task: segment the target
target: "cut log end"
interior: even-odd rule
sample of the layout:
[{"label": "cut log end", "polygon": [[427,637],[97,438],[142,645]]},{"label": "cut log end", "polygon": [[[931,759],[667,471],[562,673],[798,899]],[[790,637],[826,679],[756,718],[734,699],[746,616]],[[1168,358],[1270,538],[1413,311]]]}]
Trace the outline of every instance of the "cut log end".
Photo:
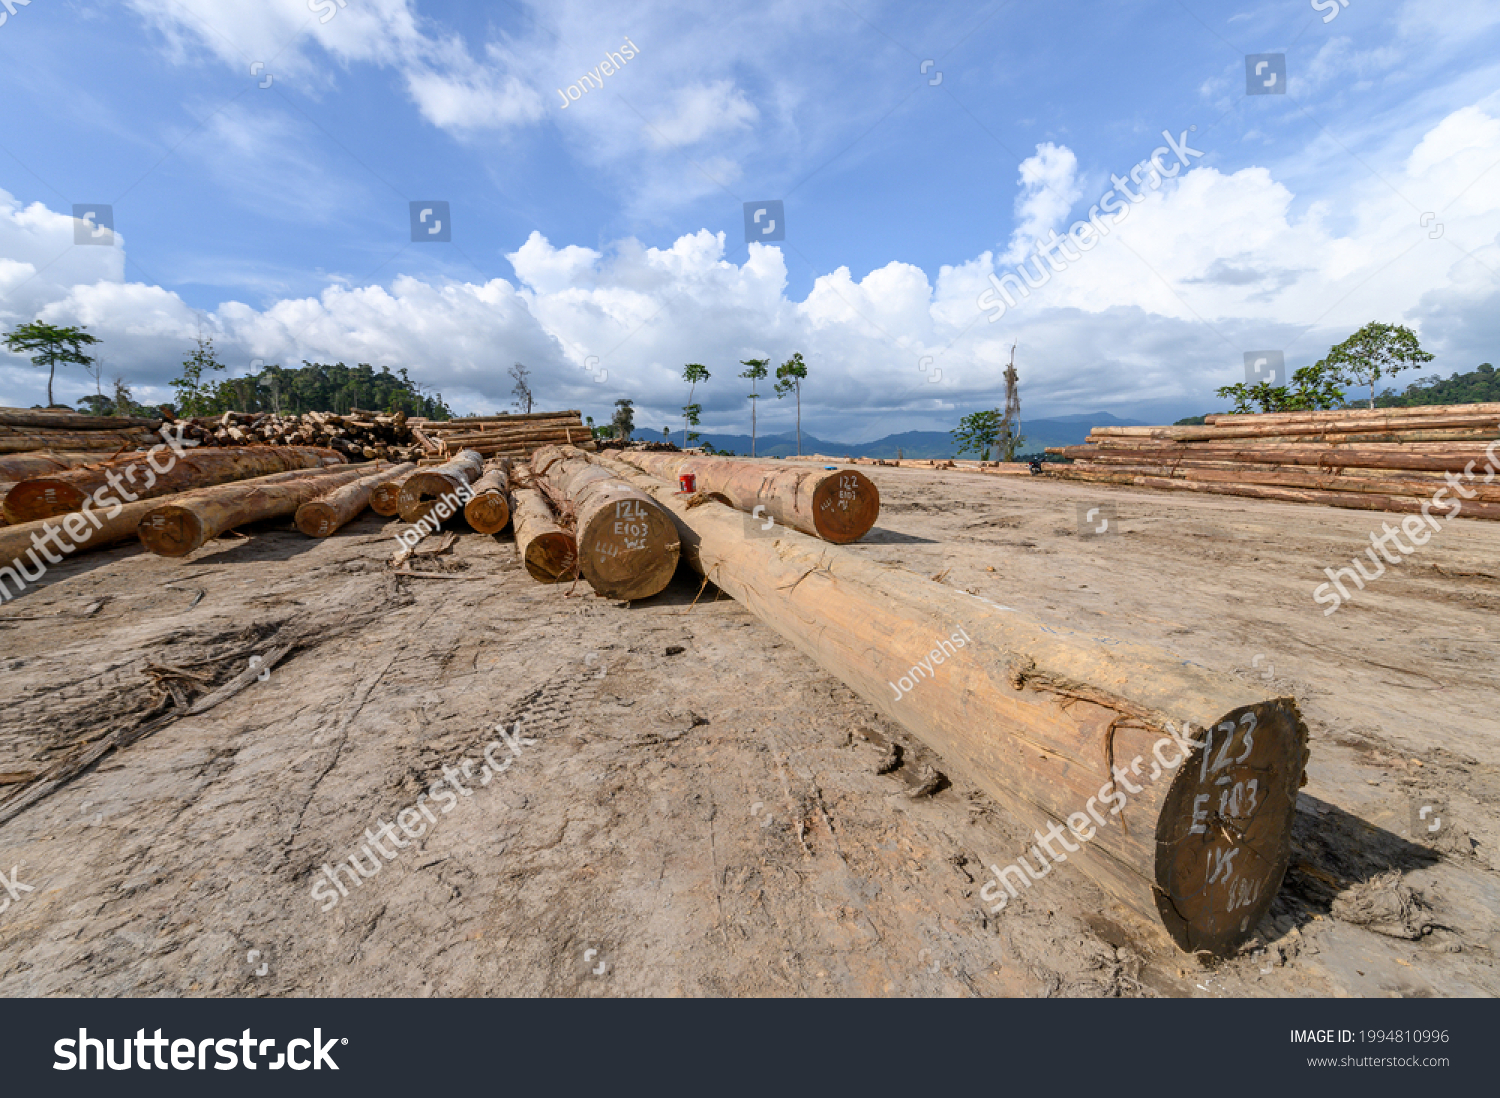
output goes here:
[{"label": "cut log end", "polygon": [[342,524],[337,509],[327,503],[319,501],[311,501],[302,505],[296,513],[295,520],[298,529],[306,536],[321,538],[330,536],[339,529]]},{"label": "cut log end", "polygon": [[4,495],[3,513],[7,522],[15,524],[64,515],[81,510],[87,493],[70,484],[44,479],[20,481]]},{"label": "cut log end", "polygon": [[864,536],[874,525],[879,516],[880,500],[878,488],[868,477],[854,470],[841,470],[820,482],[813,494],[813,516],[818,536],[835,544],[851,543]]},{"label": "cut log end", "polygon": [[629,498],[610,502],[595,513],[579,536],[580,570],[596,593],[614,599],[641,599],[655,595],[667,586],[675,572],[680,554],[679,533],[670,515],[654,502],[644,498]]},{"label": "cut log end", "polygon": [[469,501],[464,508],[464,516],[470,527],[481,533],[496,534],[503,530],[510,522],[510,508],[504,495],[499,492],[487,492]]},{"label": "cut log end", "polygon": [[156,508],[149,513],[139,526],[138,534],[145,547],[154,554],[170,557],[183,557],[201,547],[207,540],[205,527],[200,518],[191,508],[168,504]]},{"label": "cut log end", "polygon": [[524,562],[528,572],[537,582],[550,583],[560,583],[572,580],[575,575],[577,562],[573,538],[562,532],[544,532],[536,535],[527,545],[524,551]]},{"label": "cut log end", "polygon": [[1307,755],[1307,730],[1292,699],[1282,698],[1236,709],[1193,739],[1202,744],[1184,760],[1167,793],[1158,822],[1154,894],[1164,927],[1183,950],[1227,956],[1251,935],[1272,904],[1290,861],[1292,825]]}]

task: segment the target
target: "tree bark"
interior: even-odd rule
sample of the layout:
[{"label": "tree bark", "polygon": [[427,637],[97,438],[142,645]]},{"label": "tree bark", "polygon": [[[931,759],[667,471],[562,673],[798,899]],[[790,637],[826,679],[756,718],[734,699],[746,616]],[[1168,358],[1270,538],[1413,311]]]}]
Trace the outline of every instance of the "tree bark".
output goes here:
[{"label": "tree bark", "polygon": [[84,413],[27,409],[0,408],[0,426],[16,428],[39,428],[75,431],[114,430],[138,428],[154,431],[158,429],[163,421],[159,418],[104,416],[95,416]]},{"label": "tree bark", "polygon": [[880,498],[878,489],[868,477],[852,469],[830,471],[767,461],[759,462],[654,452],[622,451],[619,459],[675,486],[680,473],[695,473],[698,490],[724,496],[732,506],[766,523],[770,520],[836,544],[852,543],[867,534],[879,517]]},{"label": "tree bark", "polygon": [[273,481],[267,478],[200,489],[156,505],[142,519],[137,532],[146,548],[160,556],[181,557],[189,554],[219,535],[245,524],[294,514],[300,505],[341,485],[354,482],[370,473],[368,467],[355,466],[293,471],[279,475],[287,479]]},{"label": "tree bark", "polygon": [[[686,560],[818,664],[942,755],[956,775],[979,786],[1037,829],[1038,844],[1024,857],[1034,873],[1007,864],[979,893],[993,913],[1056,866],[1043,864],[1042,846],[1081,867],[1112,899],[1162,926],[1181,949],[1227,955],[1247,939],[1272,904],[1289,862],[1297,791],[1304,779],[1307,733],[1294,698],[1265,695],[1241,680],[1190,665],[1174,654],[1110,637],[1085,636],[788,531],[776,539],[744,539],[739,515],[713,502],[693,507],[651,477],[626,475],[624,465],[601,458],[670,511],[678,524]],[[1177,739],[1192,727],[1187,752]]]},{"label": "tree bark", "polygon": [[514,524],[517,553],[530,575],[539,582],[548,583],[567,582],[577,576],[577,559],[576,544],[572,535],[558,526],[544,497],[538,490],[517,488],[514,492]]},{"label": "tree bark", "polygon": [[369,505],[372,494],[380,485],[402,477],[416,468],[413,464],[405,463],[394,467],[379,470],[300,505],[296,511],[295,522],[301,532],[311,537],[326,538],[363,513]]},{"label": "tree bark", "polygon": [[[84,499],[102,489],[112,490],[123,500],[127,493],[142,498],[154,498],[207,486],[327,464],[345,465],[344,459],[332,450],[307,447],[259,447],[194,449],[179,455],[164,450],[155,455],[132,453],[92,467],[57,472],[18,483],[4,498],[3,510],[8,522],[17,523],[66,514],[81,509]],[[110,475],[124,488],[112,489]]]},{"label": "tree bark", "polygon": [[574,448],[546,447],[533,457],[532,470],[547,482],[549,497],[566,499],[571,506],[573,530],[581,573],[597,594],[614,599],[630,600],[651,597],[666,587],[675,572],[679,554],[678,532],[669,515],[649,496],[620,480],[615,474]]}]

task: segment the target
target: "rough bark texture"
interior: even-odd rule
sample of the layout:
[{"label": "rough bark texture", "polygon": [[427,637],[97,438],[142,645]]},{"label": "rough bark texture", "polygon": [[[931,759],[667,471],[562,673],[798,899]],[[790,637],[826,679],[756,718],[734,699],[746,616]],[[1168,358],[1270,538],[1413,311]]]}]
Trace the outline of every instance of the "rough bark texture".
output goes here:
[{"label": "rough bark texture", "polygon": [[865,475],[850,469],[831,471],[768,461],[748,461],[677,454],[622,451],[620,459],[675,486],[681,473],[694,473],[699,491],[725,496],[734,507],[766,522],[773,521],[837,544],[853,542],[864,536],[879,518],[879,491]]},{"label": "rough bark texture", "polygon": [[369,505],[371,497],[376,488],[397,478],[403,477],[415,468],[410,462],[390,468],[381,469],[352,483],[344,485],[298,507],[295,518],[298,529],[310,537],[327,537],[360,515]]},{"label": "rough bark texture", "polygon": [[558,526],[551,510],[541,493],[533,489],[516,489],[513,494],[514,506],[514,525],[517,553],[531,576],[539,582],[555,583],[573,580],[577,573],[577,552],[573,536]]},{"label": "rough bark texture", "polygon": [[153,431],[159,428],[162,422],[160,418],[105,416],[95,416],[84,413],[23,409],[2,408],[0,412],[0,426],[26,428],[44,428],[82,431],[115,430],[134,428],[142,428]]},{"label": "rough bark texture", "polygon": [[[177,455],[165,450],[154,455],[130,454],[93,467],[56,472],[20,482],[4,497],[3,510],[8,522],[17,523],[66,514],[81,509],[84,499],[103,489],[124,499],[127,492],[141,498],[155,498],[193,489],[327,464],[342,465],[345,459],[332,450],[307,447],[264,447],[196,449]],[[110,475],[124,490],[112,487]]]},{"label": "rough bark texture", "polygon": [[402,484],[399,495],[398,512],[403,521],[410,523],[419,522],[437,509],[446,495],[453,511],[461,511],[471,485],[483,472],[484,461],[481,455],[471,450],[465,450],[442,465],[417,470]]},{"label": "rough bark texture", "polygon": [[570,505],[580,570],[596,593],[614,599],[641,599],[657,594],[668,584],[675,572],[679,555],[679,536],[671,517],[649,496],[618,478],[616,474],[572,447],[546,447],[533,457],[532,470],[547,482],[547,494],[554,499],[566,499]]},{"label": "rough bark texture", "polygon": [[370,472],[366,465],[303,470],[280,474],[278,479],[267,478],[195,490],[163,504],[159,502],[142,519],[137,531],[144,546],[158,555],[176,557],[188,555],[215,537],[244,524],[293,514],[303,503],[342,485],[356,481]]},{"label": "rough bark texture", "polygon": [[[1182,949],[1226,955],[1245,940],[1272,903],[1287,867],[1297,791],[1304,779],[1307,731],[1294,698],[1267,696],[1243,681],[1192,666],[1167,652],[1109,637],[1085,636],[789,531],[776,538],[745,539],[740,516],[712,501],[695,506],[652,477],[632,476],[630,482],[651,493],[677,520],[687,561],[817,663],[940,753],[955,770],[1000,800],[1036,829],[1037,845],[1011,865],[995,868],[980,897],[996,911],[1056,868],[1041,847],[1075,860],[1110,896],[1160,924]],[[1187,750],[1172,736],[1192,729]]]},{"label": "rough bark texture", "polygon": [[509,523],[511,517],[510,488],[511,460],[503,457],[487,469],[473,487],[474,496],[464,506],[464,516],[470,527],[481,533],[492,534],[500,533]]}]

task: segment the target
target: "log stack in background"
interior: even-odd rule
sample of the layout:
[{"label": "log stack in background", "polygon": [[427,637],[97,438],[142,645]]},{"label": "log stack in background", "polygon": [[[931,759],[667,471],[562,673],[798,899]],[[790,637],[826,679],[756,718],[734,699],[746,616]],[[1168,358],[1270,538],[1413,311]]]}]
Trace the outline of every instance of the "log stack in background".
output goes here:
[{"label": "log stack in background", "polygon": [[161,440],[155,433],[162,420],[133,417],[104,417],[64,411],[0,408],[0,454],[17,454],[35,451],[101,452],[105,455],[143,445],[151,445]]},{"label": "log stack in background", "polygon": [[1500,483],[1485,484],[1486,469],[1500,472],[1500,403],[1406,408],[1209,416],[1203,426],[1094,428],[1083,446],[1049,448],[1047,452],[1073,459],[1073,465],[1046,464],[1047,475],[1071,480],[1201,492],[1370,510],[1417,512],[1449,483],[1444,474],[1458,474],[1466,492],[1476,493],[1463,501],[1462,515],[1500,521]]},{"label": "log stack in background", "polygon": [[595,450],[591,430],[583,424],[579,410],[559,411],[421,422],[419,428],[448,454],[462,450],[473,450],[488,458],[504,456],[519,459],[528,458],[545,445],[571,445],[585,451]]}]

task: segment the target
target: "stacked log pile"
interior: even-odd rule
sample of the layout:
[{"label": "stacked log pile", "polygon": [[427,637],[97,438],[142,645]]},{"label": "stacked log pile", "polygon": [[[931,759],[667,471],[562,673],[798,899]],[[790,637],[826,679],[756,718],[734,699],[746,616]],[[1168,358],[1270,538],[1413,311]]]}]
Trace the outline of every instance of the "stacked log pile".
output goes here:
[{"label": "stacked log pile", "polygon": [[162,420],[133,417],[107,417],[62,411],[0,408],[0,454],[18,454],[36,451],[98,452],[111,453],[161,441],[155,434]]},{"label": "stacked log pile", "polygon": [[1463,488],[1463,516],[1500,520],[1500,483],[1486,483],[1500,468],[1500,403],[1451,406],[1210,416],[1202,427],[1094,427],[1084,445],[1047,450],[1073,460],[1073,465],[1045,464],[1047,475],[1073,480],[1210,493],[1370,510],[1418,512],[1446,487],[1452,496],[1454,478]]},{"label": "stacked log pile", "polygon": [[280,446],[313,446],[333,449],[352,461],[387,460],[402,462],[415,461],[430,451],[415,435],[404,412],[386,413],[357,410],[345,415],[320,412],[283,415],[268,412],[250,413],[229,411],[215,417],[197,417],[185,422],[183,436],[207,447],[228,447],[264,444]]},{"label": "stacked log pile", "polygon": [[420,429],[441,448],[441,453],[450,454],[462,450],[473,450],[488,458],[504,456],[524,460],[546,445],[570,445],[584,451],[595,450],[591,430],[583,424],[579,410],[542,412],[421,422]]}]

